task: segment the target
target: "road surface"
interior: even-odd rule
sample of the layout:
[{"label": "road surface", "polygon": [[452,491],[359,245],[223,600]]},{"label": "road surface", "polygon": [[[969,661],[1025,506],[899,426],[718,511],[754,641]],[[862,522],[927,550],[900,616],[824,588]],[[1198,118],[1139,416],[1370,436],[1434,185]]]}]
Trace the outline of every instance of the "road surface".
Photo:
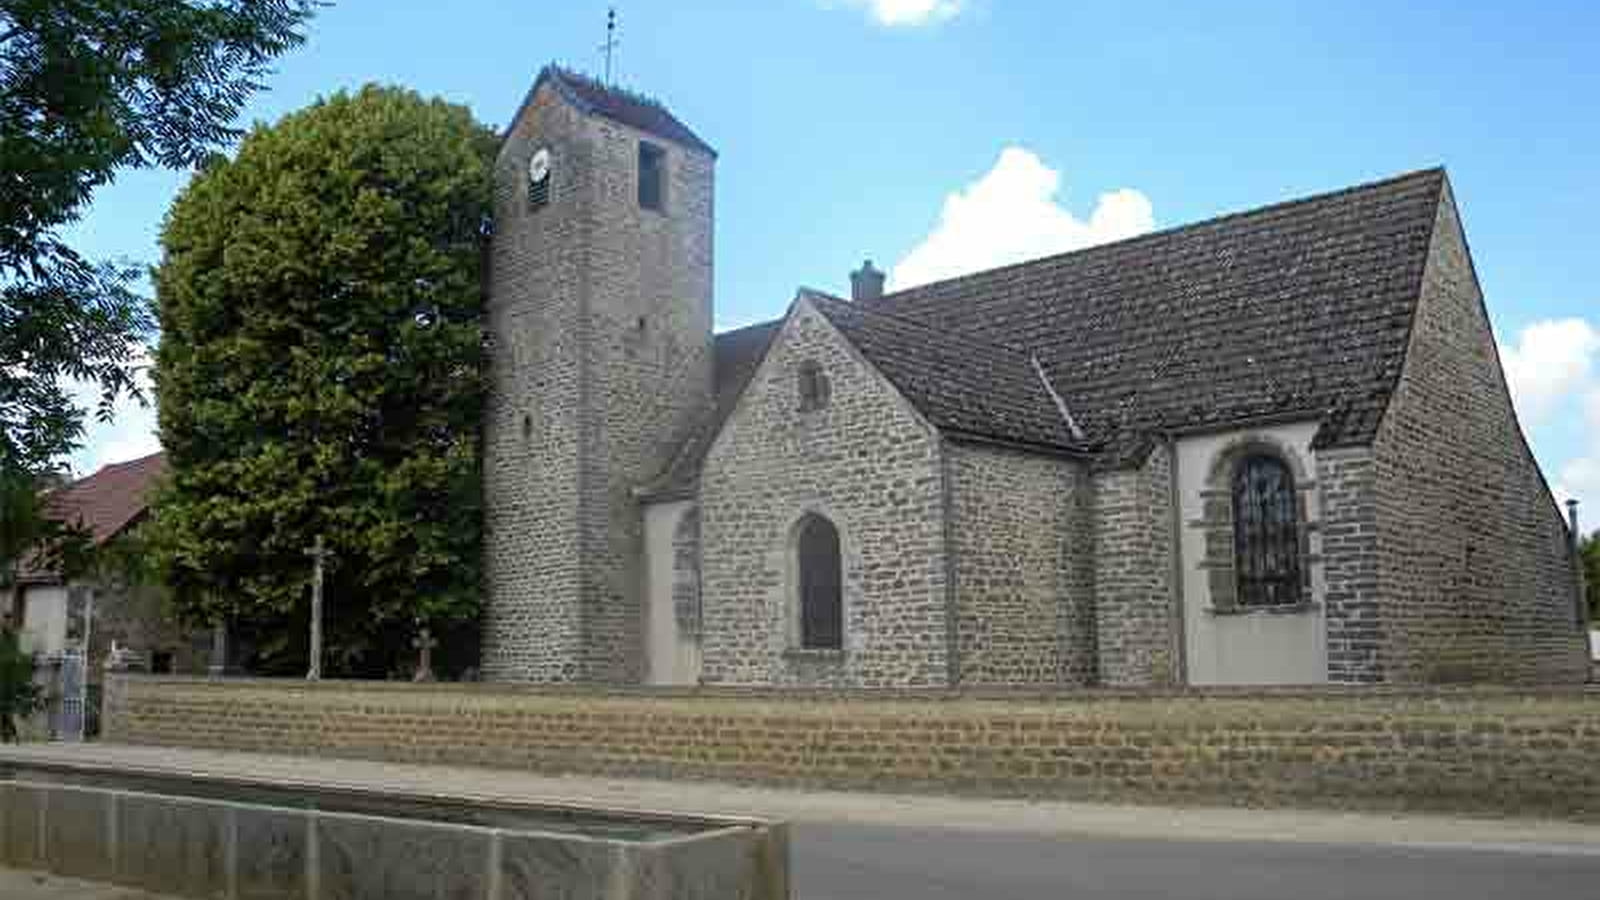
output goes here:
[{"label": "road surface", "polygon": [[1105,900],[1421,900],[1573,900],[1600,896],[1600,848],[1572,846],[1528,847],[1417,846],[1131,839],[876,826],[801,824],[793,835],[794,888],[797,900]]}]

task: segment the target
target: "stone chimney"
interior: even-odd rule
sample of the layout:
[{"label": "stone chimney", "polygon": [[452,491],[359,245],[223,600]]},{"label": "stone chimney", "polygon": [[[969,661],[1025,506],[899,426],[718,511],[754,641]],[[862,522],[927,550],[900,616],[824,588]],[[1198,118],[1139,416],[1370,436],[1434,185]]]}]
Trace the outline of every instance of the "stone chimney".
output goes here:
[{"label": "stone chimney", "polygon": [[875,300],[883,296],[885,281],[885,273],[875,268],[869,258],[863,262],[862,268],[850,274],[852,300],[857,302]]}]

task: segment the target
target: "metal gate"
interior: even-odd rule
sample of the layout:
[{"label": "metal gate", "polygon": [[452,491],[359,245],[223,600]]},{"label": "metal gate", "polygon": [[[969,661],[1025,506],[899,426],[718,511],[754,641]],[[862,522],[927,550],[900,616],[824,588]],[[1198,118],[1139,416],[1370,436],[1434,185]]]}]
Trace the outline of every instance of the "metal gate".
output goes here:
[{"label": "metal gate", "polygon": [[83,741],[85,734],[87,700],[86,655],[80,650],[66,650],[61,655],[54,686],[50,693],[50,730],[52,739],[61,741],[74,742]]}]

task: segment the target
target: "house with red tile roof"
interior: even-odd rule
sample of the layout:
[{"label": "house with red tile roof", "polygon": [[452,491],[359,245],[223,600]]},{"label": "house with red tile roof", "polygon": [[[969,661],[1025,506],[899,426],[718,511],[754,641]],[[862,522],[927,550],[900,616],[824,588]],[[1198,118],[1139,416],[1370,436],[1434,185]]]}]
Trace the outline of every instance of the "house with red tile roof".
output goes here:
[{"label": "house with red tile roof", "polygon": [[[8,598],[11,619],[21,630],[25,647],[47,657],[89,644],[91,660],[98,666],[114,642],[168,670],[180,659],[190,657],[188,639],[164,612],[159,585],[128,585],[112,574],[69,577],[37,557],[24,562]],[[148,517],[149,505],[158,481],[166,472],[165,454],[157,453],[134,460],[106,465],[90,475],[46,493],[43,504],[49,517],[82,528],[95,548],[102,549],[131,534]]]}]

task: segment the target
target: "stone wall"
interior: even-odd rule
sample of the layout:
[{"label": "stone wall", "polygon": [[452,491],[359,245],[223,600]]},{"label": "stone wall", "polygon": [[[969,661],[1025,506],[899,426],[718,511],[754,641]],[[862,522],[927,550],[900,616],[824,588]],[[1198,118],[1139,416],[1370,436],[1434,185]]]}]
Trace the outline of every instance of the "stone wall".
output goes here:
[{"label": "stone wall", "polygon": [[1404,368],[1374,446],[1377,511],[1378,580],[1382,598],[1384,675],[1391,681],[1577,682],[1584,679],[1587,667],[1575,574],[1562,518],[1527,446],[1513,410],[1454,202],[1447,190],[1439,209]]},{"label": "stone wall", "polygon": [[955,792],[1127,802],[1281,805],[1440,810],[1600,818],[1600,694],[1574,689],[1514,692],[1489,689],[1296,689],[1133,694],[1110,692],[844,692],[635,689],[609,692],[578,688],[202,679],[116,676],[107,689],[106,739],[128,743],[218,748],[409,762],[492,765],[555,773],[712,779],[856,789]]},{"label": "stone wall", "polygon": [[1140,469],[1102,472],[1094,477],[1095,533],[1094,537],[1095,609],[1100,683],[1112,686],[1163,685],[1177,682],[1172,579],[1172,483],[1170,453],[1165,447],[1156,447]]},{"label": "stone wall", "polygon": [[1323,596],[1327,634],[1327,658],[1328,680],[1337,683],[1374,683],[1384,681],[1382,653],[1383,624],[1380,615],[1373,453],[1369,447],[1324,449],[1316,452],[1317,482],[1322,514],[1320,534],[1326,587]]},{"label": "stone wall", "polygon": [[[496,161],[496,228],[490,256],[490,377],[484,440],[487,607],[483,655],[485,675],[498,680],[638,681],[643,675],[643,592],[641,516],[631,490],[659,472],[710,400],[713,161],[709,154],[656,140],[612,121],[582,114],[546,84],[518,115]],[[641,138],[665,146],[668,179],[663,212],[640,209],[636,201],[637,155]],[[550,202],[536,209],[528,203],[526,163],[540,147],[552,151]]]},{"label": "stone wall", "polygon": [[[939,436],[824,318],[800,300],[707,455],[700,477],[703,679],[710,683],[878,686],[938,685],[948,683],[950,637]],[[807,512],[825,516],[839,531],[843,568],[844,636],[842,652],[798,648],[796,525]],[[805,363],[815,363],[829,383],[827,404],[815,411],[799,411],[798,370]]]},{"label": "stone wall", "polygon": [[945,464],[950,496],[950,551],[953,555],[959,683],[969,685],[1002,684],[1089,684],[1096,672],[1090,483],[1081,462],[975,444],[946,444]]}]

